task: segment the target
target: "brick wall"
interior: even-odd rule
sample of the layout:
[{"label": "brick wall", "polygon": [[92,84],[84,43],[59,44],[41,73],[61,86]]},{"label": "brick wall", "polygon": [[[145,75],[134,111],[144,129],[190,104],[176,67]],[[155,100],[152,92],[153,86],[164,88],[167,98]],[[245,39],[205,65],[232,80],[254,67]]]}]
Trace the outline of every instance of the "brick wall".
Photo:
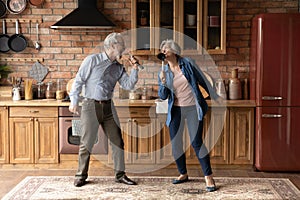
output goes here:
[{"label": "brick wall", "polygon": [[[42,64],[49,68],[50,71],[45,80],[46,83],[50,80],[63,79],[65,84],[70,79],[74,77],[83,58],[89,54],[97,52],[101,43],[107,34],[107,32],[66,32],[49,29],[49,27],[77,6],[77,0],[45,0],[44,6],[34,7],[28,3],[26,10],[17,15],[9,14],[3,19],[42,19],[43,21],[40,25],[40,40],[42,47],[40,51],[34,49],[32,43],[36,41],[35,30],[35,23],[24,22],[20,24],[20,31],[28,39],[29,45],[25,50],[19,53],[11,52],[0,54],[1,59],[14,57],[17,58],[44,58]],[[259,13],[293,13],[298,12],[298,0],[254,0],[250,1],[246,0],[227,0],[227,53],[224,55],[212,55],[223,78],[229,78],[232,68],[239,68],[241,78],[248,77],[251,20],[253,16]],[[131,0],[102,0],[98,5],[105,15],[118,25],[118,31],[130,29]],[[25,78],[28,78],[28,72],[31,68],[33,61],[13,61],[9,62],[1,61],[1,64],[6,63],[14,67],[14,72],[12,75]],[[140,73],[140,79],[138,83],[140,85],[152,83],[156,83],[157,73],[159,69],[150,66],[145,70]],[[15,33],[15,26],[13,22],[7,23],[7,32],[10,36]],[[143,56],[139,58],[147,61],[156,59],[154,57]]]}]

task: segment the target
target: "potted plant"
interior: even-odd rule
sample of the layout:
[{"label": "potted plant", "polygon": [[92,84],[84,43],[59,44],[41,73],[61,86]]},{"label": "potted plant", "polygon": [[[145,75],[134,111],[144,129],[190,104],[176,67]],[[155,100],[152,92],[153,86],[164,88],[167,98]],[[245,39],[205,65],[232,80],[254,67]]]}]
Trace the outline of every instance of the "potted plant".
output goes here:
[{"label": "potted plant", "polygon": [[5,84],[9,84],[7,80],[8,76],[8,74],[12,73],[12,70],[10,66],[6,65],[0,65],[0,84],[5,85]]}]

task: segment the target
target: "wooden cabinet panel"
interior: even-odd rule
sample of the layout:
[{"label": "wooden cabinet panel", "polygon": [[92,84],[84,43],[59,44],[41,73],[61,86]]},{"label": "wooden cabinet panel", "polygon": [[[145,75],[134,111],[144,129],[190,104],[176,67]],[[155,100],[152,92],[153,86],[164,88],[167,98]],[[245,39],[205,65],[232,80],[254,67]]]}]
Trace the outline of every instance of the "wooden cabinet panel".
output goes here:
[{"label": "wooden cabinet panel", "polygon": [[35,163],[58,163],[58,131],[58,121],[53,118],[36,118],[34,122],[35,134]]},{"label": "wooden cabinet panel", "polygon": [[33,119],[31,118],[11,118],[9,119],[10,131],[10,163],[34,163],[34,136]]},{"label": "wooden cabinet panel", "polygon": [[56,107],[39,107],[26,106],[22,107],[10,107],[10,117],[50,117],[48,116],[54,117],[58,117],[58,108]]},{"label": "wooden cabinet panel", "polygon": [[207,121],[211,121],[209,123],[205,123],[207,124],[206,131],[204,131],[206,135],[205,139],[205,143],[207,148],[210,152],[211,162],[213,164],[227,164],[229,161],[229,135],[228,124],[229,120],[228,115],[228,110],[225,108],[213,108],[210,113],[207,117]]},{"label": "wooden cabinet panel", "polygon": [[9,136],[10,134],[10,163],[58,163],[58,107],[10,107],[9,123],[10,127]]},{"label": "wooden cabinet panel", "polygon": [[[227,121],[228,123],[227,112],[227,108],[214,108],[209,110],[205,116],[203,123],[203,141],[210,155],[210,159],[212,164],[227,164],[229,161],[229,135]],[[185,142],[187,150],[186,152],[187,164],[198,164],[199,162],[195,154],[194,150],[190,144],[188,132],[187,127],[185,127]]]},{"label": "wooden cabinet panel", "polygon": [[9,142],[8,117],[8,108],[6,107],[0,107],[0,163],[8,163],[9,161]]},{"label": "wooden cabinet panel", "polygon": [[[156,132],[156,122],[155,107],[117,107],[117,112],[119,117],[123,140],[124,140],[124,155],[126,164],[154,164],[156,155],[155,154],[155,141],[156,137],[154,133]],[[108,163],[111,164],[113,163],[111,153],[110,153]],[[109,152],[111,152],[111,148],[110,146]]]},{"label": "wooden cabinet panel", "polygon": [[230,111],[230,164],[253,164],[253,160],[254,138],[254,108],[231,108]]},{"label": "wooden cabinet panel", "polygon": [[166,115],[164,115],[160,114],[159,116],[158,114],[156,125],[157,126],[156,133],[156,145],[155,149],[156,153],[156,160],[158,164],[169,164],[175,161],[174,160],[172,153],[172,147],[170,139],[169,130],[169,129],[166,125]]},{"label": "wooden cabinet panel", "polygon": [[137,163],[141,163],[154,164],[155,162],[155,135],[151,135],[156,132],[155,131],[155,121],[152,122],[150,119],[146,118],[136,118],[131,120],[132,131],[131,134],[132,142],[131,151],[132,159],[132,163],[136,164]]}]

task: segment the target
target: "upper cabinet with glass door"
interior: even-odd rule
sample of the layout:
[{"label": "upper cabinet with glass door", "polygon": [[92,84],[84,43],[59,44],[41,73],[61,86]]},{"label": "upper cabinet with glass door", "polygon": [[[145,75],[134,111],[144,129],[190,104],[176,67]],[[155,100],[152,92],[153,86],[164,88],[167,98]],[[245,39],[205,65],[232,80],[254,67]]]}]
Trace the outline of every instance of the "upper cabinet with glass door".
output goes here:
[{"label": "upper cabinet with glass door", "polygon": [[157,54],[159,50],[159,46],[162,41],[166,39],[174,39],[182,48],[183,54],[196,53],[203,53],[202,46],[206,49],[209,54],[221,54],[226,52],[225,42],[226,32],[225,25],[226,27],[226,0],[132,0],[132,39],[131,43],[135,54]]},{"label": "upper cabinet with glass door", "polygon": [[226,52],[226,0],[203,0],[204,2],[203,17],[204,15],[203,26],[203,45],[209,54],[225,54]]},{"label": "upper cabinet with glass door", "polygon": [[132,19],[131,44],[134,54],[140,55],[147,54],[157,54],[159,50],[159,46],[162,40],[167,39],[173,39],[174,21],[175,0],[132,0]]},{"label": "upper cabinet with glass door", "polygon": [[131,50],[136,54],[146,54],[150,53],[150,42],[152,42],[151,37],[153,38],[153,37],[152,33],[150,36],[150,27],[154,25],[151,12],[153,12],[153,7],[154,3],[149,0],[133,0],[132,3],[132,12],[131,19],[132,29],[130,33],[131,33]]},{"label": "upper cabinet with glass door", "polygon": [[202,1],[200,0],[180,0],[182,1],[178,1],[178,14],[176,20],[176,30],[178,31],[176,34],[176,39],[179,44],[182,48],[182,50],[184,54],[196,53],[202,53],[202,38],[203,36],[202,31],[202,17],[203,19],[202,12]]}]

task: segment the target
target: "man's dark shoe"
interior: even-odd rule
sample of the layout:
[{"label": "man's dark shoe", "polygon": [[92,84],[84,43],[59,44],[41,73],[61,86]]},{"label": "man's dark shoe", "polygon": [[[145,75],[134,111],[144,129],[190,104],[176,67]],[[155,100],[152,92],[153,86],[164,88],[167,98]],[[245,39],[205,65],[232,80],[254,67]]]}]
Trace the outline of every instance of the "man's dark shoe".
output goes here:
[{"label": "man's dark shoe", "polygon": [[115,182],[122,183],[129,185],[137,185],[137,183],[128,178],[126,175],[122,176],[121,178],[117,179],[115,179]]},{"label": "man's dark shoe", "polygon": [[75,179],[74,182],[74,186],[79,187],[80,187],[86,184],[88,182],[83,179]]}]

